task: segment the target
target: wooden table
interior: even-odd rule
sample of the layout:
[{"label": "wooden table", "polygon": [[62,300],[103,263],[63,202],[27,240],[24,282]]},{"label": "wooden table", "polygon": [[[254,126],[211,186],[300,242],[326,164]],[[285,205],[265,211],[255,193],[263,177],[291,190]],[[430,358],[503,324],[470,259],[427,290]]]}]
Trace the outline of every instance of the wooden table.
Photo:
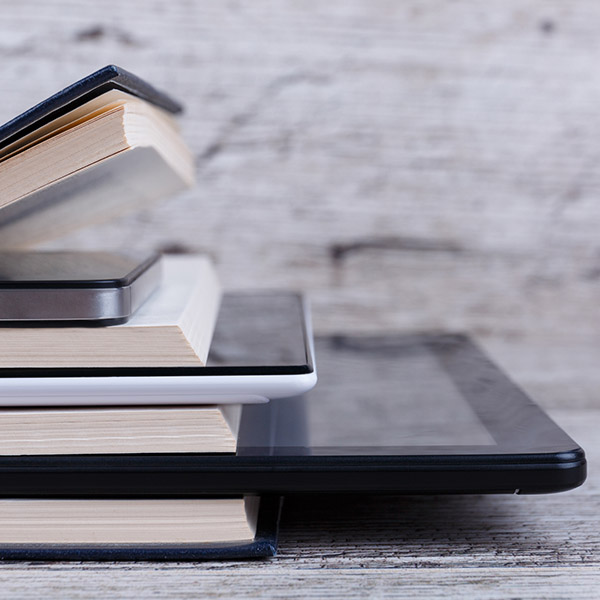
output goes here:
[{"label": "wooden table", "polygon": [[554,410],[552,415],[586,450],[591,466],[589,478],[582,488],[566,493],[543,496],[369,496],[323,497],[313,496],[288,498],[284,508],[278,557],[262,561],[190,563],[102,563],[0,564],[0,598],[65,598],[101,597],[138,599],[154,597],[269,598],[363,598],[405,597],[410,598],[600,598],[600,478],[594,468],[600,459],[600,409]]}]

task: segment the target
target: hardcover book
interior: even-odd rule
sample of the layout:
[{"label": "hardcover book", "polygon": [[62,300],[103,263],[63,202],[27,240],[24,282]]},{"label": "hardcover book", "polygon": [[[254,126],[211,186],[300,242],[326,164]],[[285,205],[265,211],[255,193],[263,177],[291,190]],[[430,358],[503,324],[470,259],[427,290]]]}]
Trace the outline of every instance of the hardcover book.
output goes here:
[{"label": "hardcover book", "polygon": [[217,277],[210,261],[205,256],[189,255],[167,255],[162,258],[162,282],[159,288],[134,314],[130,320],[123,324],[109,327],[93,327],[73,326],[55,327],[33,326],[24,327],[0,326],[0,368],[112,367],[133,366],[141,367],[204,366],[218,315],[221,293]]},{"label": "hardcover book", "polygon": [[[26,476],[22,493],[0,499],[0,560],[204,560],[264,557],[275,555],[280,505],[280,497],[229,495],[207,497],[165,489],[164,494],[136,494],[126,473],[122,481],[128,488],[125,494],[96,491],[94,475],[93,494],[83,497],[70,488],[54,494],[54,460],[74,461],[92,461],[102,473],[110,470],[109,457],[121,456],[135,461],[165,455],[186,460],[191,456],[232,456],[236,449],[240,415],[240,406],[126,406],[102,408],[91,405],[84,408],[4,408],[0,410],[0,458],[7,460],[41,461],[44,466],[31,478]],[[181,135],[175,118],[182,106],[129,72],[111,64],[76,82],[0,127],[0,249],[20,250],[57,237],[77,227],[88,226],[174,194],[194,184],[194,160]],[[203,366],[206,361],[220,303],[220,288],[208,259],[195,256],[167,256],[163,258],[163,284],[137,310],[128,322],[110,327],[0,326],[0,366],[8,369],[78,367],[156,367]],[[38,493],[32,488],[39,476],[46,482]]]},{"label": "hardcover book", "polygon": [[180,135],[175,117],[181,110],[181,106],[125,70],[110,64],[57,93],[0,127],[0,248],[21,249],[58,236],[74,228],[106,220],[152,201],[172,195],[192,185],[194,180],[193,157]]},{"label": "hardcover book", "polygon": [[281,498],[276,496],[246,496],[233,498],[169,499],[0,499],[0,560],[141,561],[187,561],[270,557],[276,554]]}]

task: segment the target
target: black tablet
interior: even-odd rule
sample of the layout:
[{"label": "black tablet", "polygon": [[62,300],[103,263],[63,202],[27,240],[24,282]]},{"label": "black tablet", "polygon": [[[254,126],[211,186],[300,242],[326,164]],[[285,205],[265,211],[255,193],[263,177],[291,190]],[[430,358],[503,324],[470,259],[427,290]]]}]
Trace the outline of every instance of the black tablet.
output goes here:
[{"label": "black tablet", "polygon": [[584,451],[511,381],[465,336],[324,337],[315,340],[319,384],[304,396],[243,407],[237,454],[182,454],[16,457],[0,457],[0,495],[126,495],[189,496],[251,493],[358,492],[395,493],[545,493],[570,489],[583,483],[587,474]]}]

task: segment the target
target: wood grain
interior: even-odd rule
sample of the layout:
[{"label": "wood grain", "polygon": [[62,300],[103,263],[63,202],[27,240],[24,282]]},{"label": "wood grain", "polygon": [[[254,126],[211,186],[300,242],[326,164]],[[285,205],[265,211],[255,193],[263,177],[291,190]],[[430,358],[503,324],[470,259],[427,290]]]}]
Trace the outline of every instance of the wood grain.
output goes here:
[{"label": "wood grain", "polygon": [[[291,572],[272,572],[260,566],[249,567],[240,572],[230,570],[203,570],[183,565],[158,569],[154,566],[142,568],[134,565],[121,569],[99,566],[81,571],[73,567],[62,565],[43,569],[31,567],[10,572],[14,582],[6,591],[29,589],[31,594],[12,596],[21,598],[36,597],[36,591],[47,597],[62,597],[59,592],[68,593],[72,599],[95,597],[132,599],[157,595],[163,598],[195,599],[199,597],[222,598],[275,598],[301,600],[308,598],[378,599],[382,598],[448,600],[467,598],[502,600],[506,598],[561,600],[575,598],[583,600],[597,600],[598,576],[591,569],[521,568],[475,569],[455,570],[442,568],[397,570],[392,568],[365,569],[366,560],[353,568],[337,570],[333,573],[319,569],[301,569]],[[32,589],[29,583],[32,577],[38,577],[42,572],[46,585],[42,590],[36,586]]]},{"label": "wood grain", "polygon": [[[557,353],[563,365],[557,370],[552,346],[581,347],[594,365],[600,360],[596,334],[600,320],[599,153],[600,47],[597,34],[600,6],[591,0],[536,0],[524,6],[517,0],[492,0],[484,9],[474,0],[456,2],[367,0],[336,1],[203,3],[180,0],[152,6],[139,0],[81,3],[70,0],[22,0],[2,12],[0,44],[0,120],[7,119],[93,69],[112,61],[132,70],[186,102],[182,128],[196,156],[198,188],[145,211],[57,241],[54,246],[207,250],[216,260],[226,288],[277,287],[305,289],[313,300],[316,327],[320,332],[443,329],[464,330],[482,337],[523,383],[540,392],[546,405],[561,405],[575,384],[574,403],[585,406],[600,382],[595,368],[590,382],[581,380],[587,369],[571,352]],[[532,361],[543,372],[552,371],[552,385],[539,383]]]},{"label": "wood grain", "polygon": [[212,254],[227,288],[280,287],[305,289],[312,298],[317,331],[462,330],[469,332],[544,406],[558,408],[557,417],[589,451],[592,467],[589,483],[578,491],[550,497],[425,498],[287,502],[280,558],[264,563],[181,565],[2,565],[0,596],[223,597],[369,597],[596,598],[600,597],[597,462],[599,425],[600,221],[600,111],[600,4],[591,0],[476,1],[390,0],[207,2],[174,1],[158,3],[128,1],[24,0],[3,4],[0,25],[0,122],[92,70],[112,61],[141,75],[187,103],[182,129],[196,156],[198,187],[193,191],[110,224],[57,241],[53,246],[202,250]]}]

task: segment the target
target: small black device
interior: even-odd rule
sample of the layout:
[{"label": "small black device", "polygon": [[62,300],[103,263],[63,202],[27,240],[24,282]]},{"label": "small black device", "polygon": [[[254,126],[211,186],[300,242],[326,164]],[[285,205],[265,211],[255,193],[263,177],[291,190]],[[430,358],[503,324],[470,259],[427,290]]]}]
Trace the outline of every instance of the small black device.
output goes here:
[{"label": "small black device", "polygon": [[126,322],[137,309],[160,284],[160,255],[138,257],[106,252],[0,252],[0,326],[81,326],[112,325]]}]

